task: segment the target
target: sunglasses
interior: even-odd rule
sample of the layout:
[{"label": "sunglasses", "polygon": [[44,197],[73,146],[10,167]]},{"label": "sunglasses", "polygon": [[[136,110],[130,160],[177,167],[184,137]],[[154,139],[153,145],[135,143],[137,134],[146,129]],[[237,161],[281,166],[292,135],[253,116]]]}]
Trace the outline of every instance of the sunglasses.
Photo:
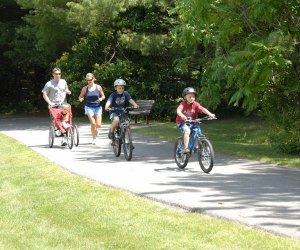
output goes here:
[{"label": "sunglasses", "polygon": [[93,81],[93,79],[87,79],[87,81]]},{"label": "sunglasses", "polygon": [[55,75],[61,75],[61,73],[52,73]]}]

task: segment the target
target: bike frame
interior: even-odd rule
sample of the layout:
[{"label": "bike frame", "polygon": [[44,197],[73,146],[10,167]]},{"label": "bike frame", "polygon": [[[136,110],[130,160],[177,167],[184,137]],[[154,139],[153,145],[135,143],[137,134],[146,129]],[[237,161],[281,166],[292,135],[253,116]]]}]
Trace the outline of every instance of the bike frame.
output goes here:
[{"label": "bike frame", "polygon": [[194,153],[194,148],[195,150],[196,143],[198,143],[198,139],[199,137],[204,138],[205,138],[205,135],[203,135],[201,130],[200,125],[199,123],[192,123],[190,127],[191,131],[189,142],[189,146],[190,152]]},{"label": "bike frame", "polygon": [[[130,119],[126,112],[129,108],[112,108],[113,111],[114,109],[119,117],[119,123],[117,127],[116,126],[116,131],[115,138],[113,140],[113,145],[115,156],[119,156],[121,152],[121,144],[123,144],[123,149],[126,160],[131,160],[132,156],[132,151],[133,149],[131,133],[130,123]],[[119,137],[117,139],[116,136],[117,136]]]}]

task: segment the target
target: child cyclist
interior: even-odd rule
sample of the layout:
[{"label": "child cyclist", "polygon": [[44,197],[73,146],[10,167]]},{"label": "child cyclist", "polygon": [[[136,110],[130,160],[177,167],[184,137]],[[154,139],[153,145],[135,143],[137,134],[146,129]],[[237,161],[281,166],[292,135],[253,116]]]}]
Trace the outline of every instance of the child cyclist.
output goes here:
[{"label": "child cyclist", "polygon": [[129,106],[129,102],[134,108],[138,108],[138,106],[135,101],[131,98],[130,94],[126,91],[125,90],[126,82],[122,79],[119,79],[115,80],[114,84],[115,92],[111,93],[106,103],[105,108],[106,111],[109,111],[109,116],[112,122],[108,135],[109,139],[113,139],[113,137],[115,129],[119,124],[119,117],[116,110],[111,110],[111,108],[125,108]]},{"label": "child cyclist", "polygon": [[215,117],[215,114],[212,113],[208,110],[195,101],[197,94],[197,93],[194,88],[190,87],[188,87],[183,90],[182,95],[183,96],[184,100],[177,108],[177,113],[176,122],[177,126],[183,135],[184,143],[184,153],[188,154],[190,151],[188,147],[189,144],[190,128],[185,122],[188,118],[195,119],[197,119],[198,115],[198,113],[202,113],[206,114],[211,117]]}]

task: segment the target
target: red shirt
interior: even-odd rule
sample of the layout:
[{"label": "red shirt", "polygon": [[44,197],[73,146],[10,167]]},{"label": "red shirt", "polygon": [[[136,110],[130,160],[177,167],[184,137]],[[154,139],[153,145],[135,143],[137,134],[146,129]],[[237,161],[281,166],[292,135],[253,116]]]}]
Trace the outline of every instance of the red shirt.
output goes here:
[{"label": "red shirt", "polygon": [[59,114],[58,112],[57,119],[58,120],[62,122],[65,121],[65,122],[69,122],[69,113],[68,111],[65,115],[63,112],[60,112]]},{"label": "red shirt", "polygon": [[[204,108],[199,103],[195,101],[191,104],[190,104],[185,101],[178,106],[177,111],[180,110],[186,117],[190,117],[193,119],[197,119],[198,117],[198,113],[202,113]],[[176,120],[177,125],[179,123],[184,122],[184,120],[182,120],[180,116],[177,115]]]}]

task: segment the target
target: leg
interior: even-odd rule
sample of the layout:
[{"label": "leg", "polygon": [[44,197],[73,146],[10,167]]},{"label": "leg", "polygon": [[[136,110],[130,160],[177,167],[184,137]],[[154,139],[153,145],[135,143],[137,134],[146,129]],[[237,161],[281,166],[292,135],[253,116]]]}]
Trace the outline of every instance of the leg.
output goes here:
[{"label": "leg", "polygon": [[96,136],[97,132],[97,128],[95,118],[95,108],[85,106],[85,114],[87,115],[90,122],[91,128],[91,132],[93,140],[92,139],[92,144],[95,144]]},{"label": "leg", "polygon": [[101,106],[95,109],[95,114],[96,130],[96,135],[99,135],[99,132],[98,131],[101,126],[102,120],[102,108]]},{"label": "leg", "polygon": [[90,113],[86,116],[88,116],[91,126],[91,132],[93,140],[96,139],[97,129],[97,127],[95,119],[93,114]]},{"label": "leg", "polygon": [[62,134],[66,132],[65,128],[63,126],[62,121],[61,121],[58,119],[56,119],[56,126],[60,129]]},{"label": "leg", "polygon": [[69,129],[70,125],[68,122],[63,121],[62,124],[62,129],[63,127],[62,132],[63,133],[65,133],[68,127]]},{"label": "leg", "polygon": [[183,126],[184,136],[183,134],[184,144],[184,152],[188,153],[189,151],[189,142],[190,132],[190,128],[187,126]]},{"label": "leg", "polygon": [[109,139],[113,139],[113,137],[115,130],[119,123],[119,116],[115,113],[111,113],[110,116],[110,118],[112,122],[108,135]]},{"label": "leg", "polygon": [[96,127],[96,135],[99,136],[100,135],[100,131],[99,130],[101,126],[102,120],[102,115],[98,115],[95,117]]},{"label": "leg", "polygon": [[111,128],[111,132],[114,132],[116,127],[119,125],[119,119],[114,119],[112,122]]}]

